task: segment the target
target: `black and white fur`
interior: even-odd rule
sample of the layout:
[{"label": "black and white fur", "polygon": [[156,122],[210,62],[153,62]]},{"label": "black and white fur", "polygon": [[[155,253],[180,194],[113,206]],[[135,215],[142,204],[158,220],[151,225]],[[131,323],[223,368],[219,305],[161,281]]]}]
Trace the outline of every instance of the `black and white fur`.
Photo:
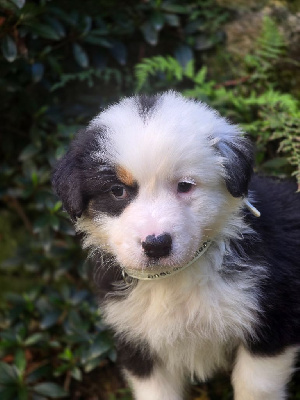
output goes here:
[{"label": "black and white fur", "polygon": [[[84,234],[84,246],[90,248],[95,264],[95,273],[105,320],[115,333],[120,363],[137,400],[183,400],[187,383],[193,378],[204,380],[220,369],[231,369],[235,400],[279,400],[285,398],[285,389],[292,373],[300,340],[300,198],[293,183],[251,176],[253,159],[251,144],[241,131],[203,103],[187,99],[173,91],[155,96],[138,96],[124,99],[96,116],[84,131],[79,132],[66,155],[58,162],[53,177],[53,186],[79,231]],[[150,270],[154,266],[178,266],[189,262],[206,237],[211,237],[212,245],[195,263],[176,275],[155,281],[134,280],[130,285],[122,282],[121,267]],[[260,219],[254,216],[245,208],[244,198],[248,198],[261,213]],[[147,241],[166,236],[170,239],[163,248],[152,242],[148,252]]]}]

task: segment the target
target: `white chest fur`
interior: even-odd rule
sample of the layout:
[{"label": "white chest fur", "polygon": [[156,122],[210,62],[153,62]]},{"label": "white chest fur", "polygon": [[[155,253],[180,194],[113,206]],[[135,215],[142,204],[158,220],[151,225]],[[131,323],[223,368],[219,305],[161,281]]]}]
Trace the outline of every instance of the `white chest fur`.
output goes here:
[{"label": "white chest fur", "polygon": [[201,379],[207,378],[216,369],[226,367],[230,351],[244,340],[246,335],[253,334],[253,327],[258,311],[257,295],[253,279],[238,278],[234,280],[225,280],[217,270],[215,261],[208,257],[203,257],[197,264],[173,277],[159,281],[139,281],[138,285],[122,300],[108,299],[104,309],[105,321],[119,333],[133,342],[140,340],[147,342],[154,353],[158,355],[165,364],[169,370],[177,369],[180,363],[181,373],[195,375]]}]

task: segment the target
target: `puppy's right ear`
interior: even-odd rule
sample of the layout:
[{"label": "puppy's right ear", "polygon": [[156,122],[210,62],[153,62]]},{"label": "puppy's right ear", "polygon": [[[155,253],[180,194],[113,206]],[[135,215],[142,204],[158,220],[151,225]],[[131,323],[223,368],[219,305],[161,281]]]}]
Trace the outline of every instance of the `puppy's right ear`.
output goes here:
[{"label": "puppy's right ear", "polygon": [[84,193],[83,188],[84,180],[82,164],[82,160],[84,159],[84,153],[88,140],[90,137],[88,130],[80,130],[77,134],[66,154],[58,161],[54,168],[52,176],[52,184],[54,191],[63,203],[63,206],[73,220],[80,217],[86,206],[86,202],[84,198]]},{"label": "puppy's right ear", "polygon": [[78,155],[76,149],[73,145],[68,152],[59,160],[54,169],[52,177],[52,185],[55,192],[62,202],[65,209],[73,220],[81,216],[81,215],[84,210],[84,203],[81,188],[81,176],[80,169],[78,165]]}]

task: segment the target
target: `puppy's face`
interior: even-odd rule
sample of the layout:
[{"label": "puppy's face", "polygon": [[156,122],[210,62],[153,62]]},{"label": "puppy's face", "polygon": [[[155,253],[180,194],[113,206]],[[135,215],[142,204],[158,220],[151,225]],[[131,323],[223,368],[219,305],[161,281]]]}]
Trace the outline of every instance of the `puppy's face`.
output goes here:
[{"label": "puppy's face", "polygon": [[72,217],[77,218],[76,227],[86,234],[85,245],[99,248],[113,254],[121,265],[128,268],[143,269],[153,266],[177,266],[185,264],[192,259],[204,240],[215,237],[224,227],[239,206],[241,197],[246,194],[248,181],[251,173],[251,153],[246,140],[241,137],[240,131],[203,104],[187,100],[172,92],[151,98],[139,97],[126,99],[103,112],[92,121],[86,131],[79,134],[73,145],[54,173],[54,186]]}]

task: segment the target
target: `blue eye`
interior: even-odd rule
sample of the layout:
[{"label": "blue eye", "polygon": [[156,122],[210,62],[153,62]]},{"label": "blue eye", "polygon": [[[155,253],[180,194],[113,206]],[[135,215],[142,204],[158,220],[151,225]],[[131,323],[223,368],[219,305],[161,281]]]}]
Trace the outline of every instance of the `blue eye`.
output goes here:
[{"label": "blue eye", "polygon": [[111,187],[110,191],[115,198],[118,199],[123,199],[127,198],[128,194],[125,187],[121,185],[115,185]]}]

